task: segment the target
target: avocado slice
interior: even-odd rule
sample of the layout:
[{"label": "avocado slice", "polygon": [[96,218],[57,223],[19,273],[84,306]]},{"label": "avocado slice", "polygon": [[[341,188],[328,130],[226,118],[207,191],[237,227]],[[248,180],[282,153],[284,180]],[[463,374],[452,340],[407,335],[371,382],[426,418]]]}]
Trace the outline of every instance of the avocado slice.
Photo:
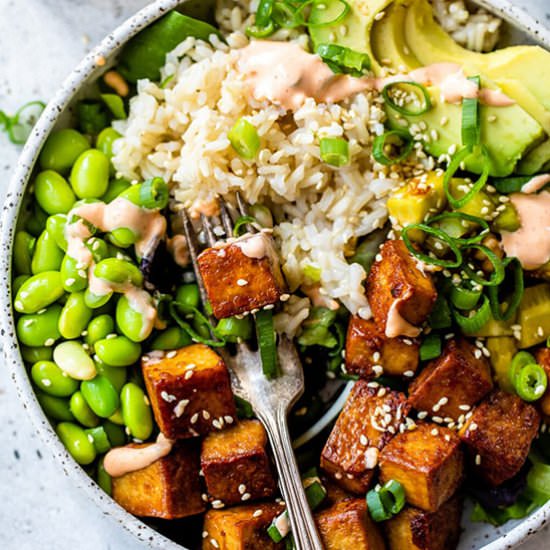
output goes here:
[{"label": "avocado slice", "polygon": [[373,24],[371,34],[371,48],[378,66],[382,66],[386,68],[395,70],[397,72],[408,72],[420,67],[420,63],[405,42],[405,36],[403,30],[408,6],[402,2],[396,1],[386,9],[386,13],[384,17]]},{"label": "avocado slice", "polygon": [[527,154],[518,164],[516,172],[521,175],[532,175],[550,170],[550,140],[547,139]]},{"label": "avocado slice", "polygon": [[[371,68],[377,75],[382,70],[374,58],[371,48],[370,33],[376,16],[391,4],[392,0],[348,0],[351,9],[344,18],[334,25],[317,27],[313,26],[309,30],[314,49],[321,43],[329,43],[344,46],[359,52],[368,54],[371,60]],[[325,21],[333,19],[342,11],[342,2],[327,0],[327,2],[319,2],[313,3],[309,18],[310,22]]]},{"label": "avocado slice", "polygon": [[[517,104],[505,107],[497,107],[480,105],[480,117],[482,141],[487,148],[491,159],[490,176],[505,177],[512,173],[518,161],[531,149],[540,143],[544,138],[545,134],[539,123]],[[432,109],[420,116],[406,116],[398,115],[390,107],[386,108],[391,128],[403,128],[403,118],[410,124],[422,121],[429,127],[424,133],[429,137],[434,129],[437,133],[437,138],[425,142],[424,147],[431,155],[438,157],[445,154],[449,154],[449,150],[460,148],[462,142],[461,135],[462,108],[460,104],[452,104],[441,101],[439,87],[428,87],[432,103]],[[465,168],[474,173],[482,173],[483,161],[481,155],[470,155],[465,162]],[[485,87],[495,87],[491,82],[483,80],[481,84]]]}]

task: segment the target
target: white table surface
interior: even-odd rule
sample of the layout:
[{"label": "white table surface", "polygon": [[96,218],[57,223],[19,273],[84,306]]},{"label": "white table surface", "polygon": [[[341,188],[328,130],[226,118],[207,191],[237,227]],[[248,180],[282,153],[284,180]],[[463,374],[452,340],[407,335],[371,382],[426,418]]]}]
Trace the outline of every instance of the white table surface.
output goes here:
[{"label": "white table surface", "polygon": [[[109,519],[103,517],[99,509],[71,486],[70,480],[65,477],[37,436],[24,410],[18,401],[7,372],[0,367],[0,493],[0,550],[75,550],[126,550],[137,547],[137,543]],[[35,99],[47,100],[86,51],[120,22],[146,4],[148,0],[0,0],[0,109],[10,113],[23,103]],[[0,134],[0,196],[3,196],[19,150]],[[550,5],[548,0],[514,0],[520,5],[550,24]],[[550,532],[545,530],[522,548],[528,550],[550,548]]]}]

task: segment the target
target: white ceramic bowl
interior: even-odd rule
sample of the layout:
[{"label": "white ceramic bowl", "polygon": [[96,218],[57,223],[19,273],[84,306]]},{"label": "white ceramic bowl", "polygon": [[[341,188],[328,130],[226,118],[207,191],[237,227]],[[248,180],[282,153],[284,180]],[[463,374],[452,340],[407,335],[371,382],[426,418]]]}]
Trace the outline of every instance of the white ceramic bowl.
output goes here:
[{"label": "white ceramic bowl", "polygon": [[[56,126],[61,126],[68,117],[68,108],[77,96],[82,96],[86,90],[114,59],[122,46],[137,33],[170,10],[191,0],[156,0],[121,25],[103,40],[94,50],[89,53],[69,76],[50,102],[36,125],[23,150],[9,186],[1,218],[0,269],[2,285],[0,292],[0,315],[3,323],[0,331],[5,357],[18,393],[40,436],[53,452],[60,466],[78,487],[82,488],[105,514],[135,536],[145,547],[166,550],[182,550],[182,546],[165,537],[123,509],[101,490],[67,452],[55,433],[37,401],[21,357],[16,336],[11,293],[12,248],[16,225],[23,198],[37,158],[45,139]],[[468,525],[460,541],[459,550],[502,550],[514,547],[539,530],[550,517],[550,502],[525,519],[511,522],[497,529],[485,524],[467,524],[468,509],[463,518],[463,526]],[[477,2],[509,22],[514,29],[511,35],[511,41],[537,41],[550,49],[550,31],[528,15],[505,0],[477,0]]]}]

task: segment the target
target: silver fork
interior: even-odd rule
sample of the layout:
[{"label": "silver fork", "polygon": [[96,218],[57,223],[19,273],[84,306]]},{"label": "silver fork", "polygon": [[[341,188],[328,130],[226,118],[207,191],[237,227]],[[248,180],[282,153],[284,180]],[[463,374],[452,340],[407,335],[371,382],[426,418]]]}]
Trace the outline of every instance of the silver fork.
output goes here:
[{"label": "silver fork", "polygon": [[[237,344],[237,354],[231,355],[226,351],[221,352],[230,369],[233,392],[239,397],[248,401],[265,428],[272,448],[279,476],[279,485],[286,504],[293,536],[298,550],[319,550],[323,548],[302,484],[292,445],[287,423],[287,413],[303,392],[304,382],[302,367],[297,353],[292,343],[288,338],[279,336],[277,348],[280,373],[277,377],[269,380],[263,373],[259,351],[252,351],[245,343]],[[221,240],[219,235],[233,236],[233,223],[225,203],[220,200],[220,215],[222,226],[214,226],[208,217],[201,215],[201,221],[208,245],[212,246]],[[198,238],[186,210],[181,210],[184,231],[187,241],[202,300],[206,304],[207,294],[198,267],[197,258],[199,251]],[[239,213],[246,216],[246,208],[241,198],[237,196]],[[251,233],[256,229],[248,223],[247,228]]]}]

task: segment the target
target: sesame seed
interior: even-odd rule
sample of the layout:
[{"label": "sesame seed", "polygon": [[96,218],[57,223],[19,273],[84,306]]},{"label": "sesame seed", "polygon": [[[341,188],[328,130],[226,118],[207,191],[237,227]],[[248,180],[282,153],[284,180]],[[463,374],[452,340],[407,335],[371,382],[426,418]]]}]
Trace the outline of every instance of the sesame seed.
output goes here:
[{"label": "sesame seed", "polygon": [[202,413],[203,418],[206,420],[210,419],[210,414],[207,410],[203,410]]},{"label": "sesame seed", "polygon": [[210,541],[211,545],[215,548],[219,548],[219,545],[217,541],[215,540],[217,539],[211,538]]},{"label": "sesame seed", "polygon": [[382,366],[380,365],[374,365],[372,368],[372,370],[376,376],[379,376],[383,374],[384,370]]},{"label": "sesame seed", "polygon": [[360,441],[361,445],[366,446],[368,445],[368,439],[365,435],[361,434],[360,439]]},{"label": "sesame seed", "polygon": [[280,301],[284,302],[289,300],[290,296],[289,294],[282,294],[280,297]]},{"label": "sesame seed", "polygon": [[201,495],[201,499],[206,502],[208,502],[208,495],[204,493],[202,494]]},{"label": "sesame seed", "polygon": [[478,453],[475,458],[475,463],[476,465],[480,465],[481,463],[481,457]]},{"label": "sesame seed", "polygon": [[256,518],[262,515],[263,511],[260,509],[258,509],[253,513],[253,517]]},{"label": "sesame seed", "polygon": [[426,411],[420,411],[417,416],[420,420],[424,419],[428,416],[428,412]]},{"label": "sesame seed", "polygon": [[191,424],[195,424],[198,421],[199,415],[200,414],[196,413],[191,416],[190,421]]},{"label": "sesame seed", "polygon": [[170,403],[176,400],[177,399],[176,396],[170,394],[165,391],[161,391],[160,395],[163,400],[169,403]]},{"label": "sesame seed", "polygon": [[208,536],[208,530],[207,532],[206,530],[202,532],[202,538],[207,538]]},{"label": "sesame seed", "polygon": [[468,411],[472,408],[470,406],[466,404],[462,404],[461,406],[460,404],[458,408],[463,411]]},{"label": "sesame seed", "polygon": [[238,279],[237,281],[237,285],[242,287],[248,285],[248,281],[244,279]]},{"label": "sesame seed", "polygon": [[173,358],[177,355],[177,351],[174,350],[169,352],[166,355],[167,358],[169,359]]},{"label": "sesame seed", "polygon": [[53,346],[55,342],[55,339],[53,338],[49,338],[45,340],[44,345],[44,346],[49,347]]},{"label": "sesame seed", "polygon": [[438,416],[433,416],[432,419],[432,421],[437,423],[439,424],[443,423],[443,418]]},{"label": "sesame seed", "polygon": [[193,376],[194,372],[193,370],[187,370],[184,375],[184,379],[187,380],[188,380]]},{"label": "sesame seed", "polygon": [[433,428],[435,429],[432,429],[430,433],[432,434],[430,435],[436,436],[440,433],[439,432],[437,428]]},{"label": "sesame seed", "polygon": [[340,472],[336,472],[334,475],[335,479],[339,480],[342,479],[343,476],[342,475]]},{"label": "sesame seed", "polygon": [[213,508],[218,509],[222,508],[225,506],[223,502],[221,500],[217,499],[211,502]]},{"label": "sesame seed", "polygon": [[241,495],[245,493],[246,491],[246,485],[244,484],[240,484],[238,487],[238,491]]},{"label": "sesame seed", "polygon": [[368,469],[374,469],[378,462],[378,456],[379,452],[376,447],[369,447],[365,452],[364,459],[365,457],[365,467]]},{"label": "sesame seed", "polygon": [[189,400],[187,399],[183,399],[176,405],[173,411],[176,417],[180,418],[183,414],[187,405],[189,404]]},{"label": "sesame seed", "polygon": [[229,416],[224,416],[224,421],[228,424],[232,424],[234,421],[233,417]]},{"label": "sesame seed", "polygon": [[222,428],[222,424],[218,421],[220,420],[214,419],[216,420],[213,420],[212,424],[216,429],[221,430]]},{"label": "sesame seed", "polygon": [[408,370],[403,373],[403,375],[406,377],[413,377],[414,375],[414,371],[410,370]]},{"label": "sesame seed", "polygon": [[377,351],[373,353],[372,359],[377,363],[378,363],[381,357],[380,352]]},{"label": "sesame seed", "polygon": [[478,426],[475,422],[472,422],[469,426],[469,430],[473,431],[477,430]]}]

